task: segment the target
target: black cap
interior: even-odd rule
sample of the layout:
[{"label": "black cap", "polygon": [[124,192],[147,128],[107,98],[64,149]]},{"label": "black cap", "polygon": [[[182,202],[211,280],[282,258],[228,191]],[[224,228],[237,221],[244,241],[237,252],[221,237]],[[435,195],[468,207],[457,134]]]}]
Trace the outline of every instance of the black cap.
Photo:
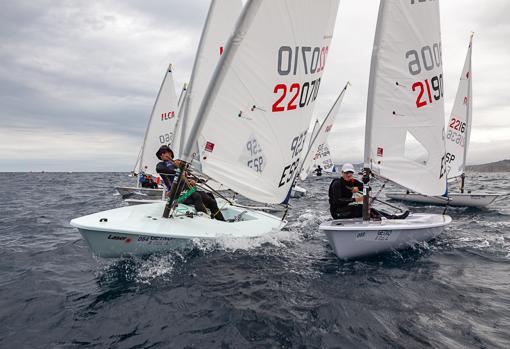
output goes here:
[{"label": "black cap", "polygon": [[174,154],[171,148],[166,145],[162,145],[158,150],[156,153],[157,158],[160,160],[161,160],[161,154],[164,152],[170,152],[172,156],[173,159],[174,155]]}]

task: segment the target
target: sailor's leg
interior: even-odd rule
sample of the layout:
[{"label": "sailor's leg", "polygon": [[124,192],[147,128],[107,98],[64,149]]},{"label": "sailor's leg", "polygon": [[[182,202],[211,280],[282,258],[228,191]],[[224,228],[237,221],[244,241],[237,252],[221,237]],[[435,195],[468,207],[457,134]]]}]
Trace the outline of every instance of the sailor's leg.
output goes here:
[{"label": "sailor's leg", "polygon": [[221,212],[213,195],[212,194],[201,191],[197,192],[201,195],[204,205],[210,210],[211,214],[211,218],[213,218],[221,221],[225,221],[225,220]]},{"label": "sailor's leg", "polygon": [[198,212],[202,212],[207,213],[207,209],[202,200],[202,196],[198,192],[194,192],[187,198],[183,201],[184,204],[189,205],[193,205],[196,211]]}]

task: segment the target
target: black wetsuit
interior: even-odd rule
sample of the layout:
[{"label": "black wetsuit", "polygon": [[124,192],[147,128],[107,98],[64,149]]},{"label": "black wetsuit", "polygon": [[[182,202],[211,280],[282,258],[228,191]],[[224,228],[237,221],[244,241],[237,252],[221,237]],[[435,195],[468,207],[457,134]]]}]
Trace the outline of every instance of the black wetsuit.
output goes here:
[{"label": "black wetsuit", "polygon": [[355,179],[348,182],[346,182],[343,177],[337,178],[332,181],[329,188],[329,195],[330,213],[334,219],[351,218],[362,217],[362,205],[348,205],[356,201],[354,200],[352,191],[354,187],[358,187],[360,194],[363,189],[363,183]]},{"label": "black wetsuit", "polygon": [[[194,207],[197,212],[202,212],[207,213],[207,209],[209,209],[211,213],[211,218],[213,218],[224,221],[225,220],[217,205],[217,202],[212,194],[197,190],[184,200],[183,203]],[[170,190],[175,177],[177,168],[172,161],[160,161],[156,167],[156,171],[160,174],[167,191],[168,193]],[[185,183],[182,183],[179,192],[183,191]]]},{"label": "black wetsuit", "polygon": [[[361,204],[355,205],[349,205],[355,201],[352,191],[354,187],[358,187],[360,194],[363,190],[363,183],[355,179],[349,181],[345,181],[342,176],[341,178],[337,178],[332,181],[329,188],[329,199],[331,216],[335,219],[358,218],[363,216],[363,207]],[[409,210],[400,215],[390,214],[372,207],[370,210],[370,218],[377,218],[384,217],[390,219],[405,219],[409,214]]]}]

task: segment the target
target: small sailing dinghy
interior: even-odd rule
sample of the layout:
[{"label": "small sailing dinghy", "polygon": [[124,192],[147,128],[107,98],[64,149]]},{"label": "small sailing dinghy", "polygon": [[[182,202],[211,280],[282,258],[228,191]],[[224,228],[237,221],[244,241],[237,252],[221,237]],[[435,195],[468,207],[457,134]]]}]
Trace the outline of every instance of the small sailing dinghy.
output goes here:
[{"label": "small sailing dinghy", "polygon": [[[327,172],[333,172],[334,168],[327,143],[327,138],[332,128],[339,111],[342,100],[349,83],[347,83],[339,95],[329,112],[321,123],[316,119],[304,159],[298,171],[300,180],[304,181],[317,165],[323,165],[323,169]],[[292,189],[290,197],[293,198],[298,198],[306,195],[306,189],[302,188],[295,184]]]},{"label": "small sailing dinghy", "polygon": [[[144,254],[177,248],[196,239],[212,240],[253,238],[263,236],[283,227],[286,222],[278,217],[218,200],[218,204],[227,221],[214,220],[200,213],[195,214],[192,208],[179,203],[177,187],[193,157],[194,150],[198,148],[203,173],[251,200],[271,204],[282,203],[288,194],[303,154],[307,130],[310,123],[333,32],[338,6],[338,0],[313,1],[309,0],[249,0],[244,7],[231,35],[201,100],[195,99],[196,87],[192,78],[186,98],[190,98],[188,110],[193,110],[191,103],[199,103],[196,114],[187,119],[189,126],[183,124],[185,139],[177,157],[181,159],[179,178],[175,178],[168,202],[124,207],[73,219],[70,223],[78,229],[96,255],[113,258],[127,254]],[[232,9],[232,0],[212,0],[207,21],[218,20],[225,24],[229,21],[218,8]]]},{"label": "small sailing dinghy", "polygon": [[[156,171],[157,160],[155,153],[161,145],[171,143],[174,137],[174,131],[177,120],[177,112],[178,102],[172,72],[172,65],[170,64],[166,72],[162,82],[151,113],[140,152],[133,173],[139,175],[143,173],[150,175],[154,178],[160,178]],[[153,189],[140,187],[140,182],[137,177],[137,183],[136,187],[117,187],[116,189],[123,199],[127,199],[134,195],[141,196],[146,196],[151,200],[164,197],[164,188]]]},{"label": "small sailing dinghy", "polygon": [[342,90],[327,115],[321,123],[317,120],[315,122],[307,153],[300,172],[299,177],[302,181],[306,180],[309,174],[313,172],[316,167],[320,165],[322,167],[322,171],[332,173],[335,171],[335,167],[332,161],[331,156],[327,142],[327,139],[333,126],[340,109],[341,103],[345,93],[350,83],[348,82]]},{"label": "small sailing dinghy", "polygon": [[488,206],[498,198],[502,194],[473,192],[465,192],[465,176],[466,160],[470,137],[472,121],[472,41],[473,35],[471,35],[467,53],[456,96],[451,115],[447,122],[446,148],[447,152],[447,164],[448,180],[453,181],[460,178],[460,193],[449,190],[447,197],[441,196],[431,197],[416,193],[406,192],[403,193],[395,192],[386,193],[386,196],[392,199],[426,204],[445,205],[463,207],[475,207],[480,208]]},{"label": "small sailing dinghy", "polygon": [[[390,180],[414,191],[428,195],[442,195],[446,190],[445,148],[444,129],[444,105],[442,89],[441,45],[439,11],[439,1],[416,1],[384,0],[380,5],[372,57],[366,116],[363,180],[364,184],[363,219],[334,220],[320,224],[320,231],[325,233],[336,255],[344,260],[409,246],[415,242],[428,240],[438,235],[451,220],[450,216],[433,214],[412,214],[401,220],[380,219],[376,220],[370,219],[370,198],[369,183],[371,174]],[[418,143],[425,150],[426,158],[415,158],[416,154],[405,152],[409,138]]]}]

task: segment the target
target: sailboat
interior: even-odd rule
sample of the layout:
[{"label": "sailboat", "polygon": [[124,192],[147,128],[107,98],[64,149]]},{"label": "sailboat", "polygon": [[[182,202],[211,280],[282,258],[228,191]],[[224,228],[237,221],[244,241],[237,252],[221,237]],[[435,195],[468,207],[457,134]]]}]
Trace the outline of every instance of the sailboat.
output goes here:
[{"label": "sailboat", "polygon": [[[382,218],[378,220],[370,218],[370,196],[369,184],[371,175],[394,182],[411,190],[427,195],[442,195],[446,190],[445,146],[440,24],[439,15],[439,1],[417,1],[383,0],[380,5],[372,56],[366,115],[363,181],[363,218],[328,221],[320,225],[320,231],[324,232],[336,255],[343,260],[410,246],[417,241],[426,241],[440,234],[451,220],[448,215],[411,213],[406,219],[393,220]],[[410,140],[419,144],[426,153],[425,159],[417,157],[406,148]]]},{"label": "sailboat", "polygon": [[[174,137],[174,132],[177,121],[177,112],[178,102],[172,72],[172,65],[170,64],[166,71],[152,110],[149,119],[141,149],[134,168],[133,173],[137,174],[144,173],[159,179],[159,175],[156,172],[157,159],[155,154],[159,147],[164,144],[170,144]],[[164,193],[163,189],[142,188],[137,177],[137,183],[136,187],[117,187],[116,189],[123,198],[128,198],[134,194],[146,196],[152,199],[162,198]],[[183,92],[184,93],[186,87],[184,87]]]},{"label": "sailboat", "polygon": [[[156,103],[149,122],[139,158],[135,167],[135,173],[140,173],[141,169],[159,179],[158,175],[155,170],[158,160],[154,154],[161,145],[165,144],[171,147],[175,154],[179,154],[182,140],[187,138],[183,133],[187,131],[186,126],[192,122],[199,104],[223,50],[224,45],[232,31],[233,25],[241,12],[242,4],[240,0],[229,0],[210,8],[210,13],[218,13],[219,15],[208,15],[198,46],[189,86],[185,85],[178,100],[174,92],[173,81],[171,74],[166,75],[157,98]],[[116,188],[125,199],[124,201],[130,205],[145,203],[154,203],[160,200],[164,200],[164,189],[144,189],[128,187]],[[173,107],[172,118],[166,119],[164,123],[160,122],[158,110],[167,110],[169,105]],[[211,180],[207,180],[207,186],[212,187],[216,190],[226,190],[226,187]],[[134,193],[152,196],[147,199],[141,199],[125,198]],[[192,164],[200,170],[200,161],[196,158]],[[160,98],[161,90],[165,94]],[[160,120],[163,121],[163,113]]]},{"label": "sailboat", "polygon": [[[183,179],[185,171],[198,150],[203,173],[251,200],[271,204],[281,203],[286,197],[295,178],[303,153],[308,127],[310,123],[333,32],[338,6],[338,0],[313,1],[309,0],[249,0],[245,5],[202,97],[194,120],[187,118],[190,128],[186,131],[178,157],[182,159],[178,181]],[[242,239],[260,237],[284,226],[287,221],[266,213],[241,207],[219,200],[219,206],[226,222],[215,220],[194,211],[191,207],[181,204],[173,185],[168,202],[118,208],[74,219],[70,223],[79,230],[94,254],[104,257],[115,257],[127,254],[144,254],[168,250],[187,245],[196,239],[216,240],[227,238]],[[230,1],[213,0],[207,17],[217,16],[216,8]],[[186,96],[193,101],[196,86],[191,86]],[[223,23],[229,19],[219,18]]]},{"label": "sailboat", "polygon": [[299,177],[303,182],[308,176],[318,165],[322,165],[323,171],[333,173],[335,166],[332,161],[331,156],[327,142],[327,139],[339,112],[340,106],[349,83],[347,83],[337,98],[327,115],[321,123],[317,120],[313,129],[309,149],[305,158]]},{"label": "sailboat", "polygon": [[433,204],[466,207],[486,207],[496,200],[502,194],[490,193],[473,193],[469,191],[465,194],[465,173],[467,152],[469,144],[472,122],[472,43],[473,35],[471,35],[467,53],[454,104],[450,117],[447,121],[447,131],[446,140],[448,181],[454,181],[460,177],[460,193],[449,191],[447,196],[437,196],[431,197],[417,193],[403,192],[405,193],[393,192],[386,193],[386,196],[392,199],[428,204]]},{"label": "sailboat", "polygon": [[[335,120],[339,112],[340,106],[349,83],[347,83],[335,101],[333,105],[324,119],[321,124],[317,119],[315,122],[312,131],[306,154],[299,170],[298,171],[300,180],[304,181],[316,166],[318,164],[323,164],[325,170],[332,173],[334,166],[331,159],[327,142],[327,138],[333,126]],[[304,196],[307,190],[295,184],[292,189],[290,197],[293,198],[298,198]]]}]

